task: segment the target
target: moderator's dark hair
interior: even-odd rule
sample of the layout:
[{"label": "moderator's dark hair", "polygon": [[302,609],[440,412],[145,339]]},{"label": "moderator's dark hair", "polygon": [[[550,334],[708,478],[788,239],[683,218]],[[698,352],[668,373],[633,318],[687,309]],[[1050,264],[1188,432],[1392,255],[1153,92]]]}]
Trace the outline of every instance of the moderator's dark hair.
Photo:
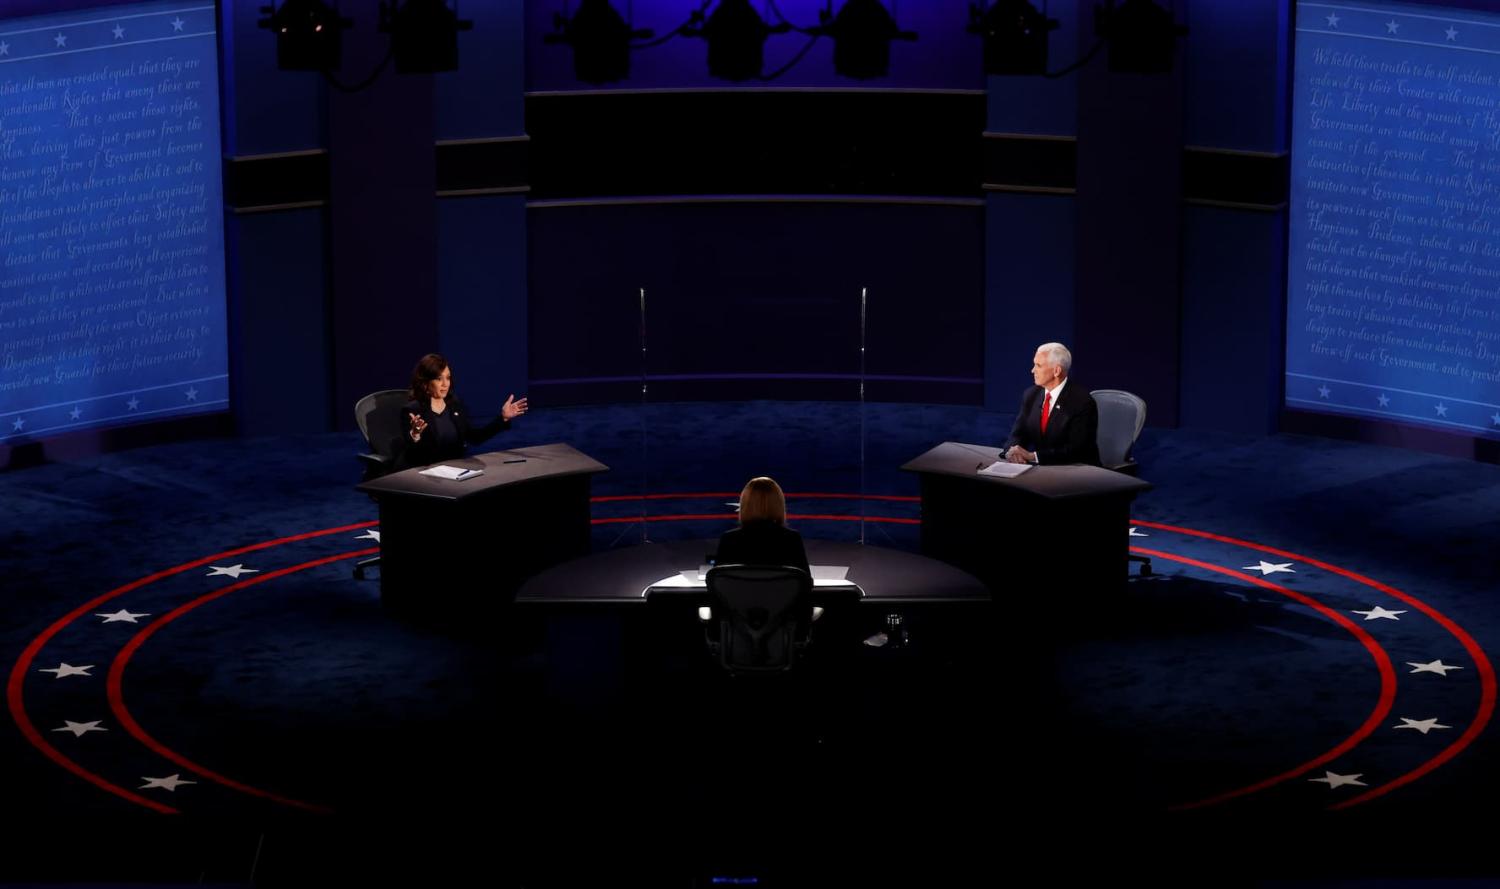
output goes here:
[{"label": "moderator's dark hair", "polygon": [[422,357],[417,363],[413,371],[410,388],[410,393],[413,400],[423,402],[431,397],[429,385],[440,377],[444,369],[449,370],[451,383],[451,367],[445,358],[439,354],[431,353]]}]

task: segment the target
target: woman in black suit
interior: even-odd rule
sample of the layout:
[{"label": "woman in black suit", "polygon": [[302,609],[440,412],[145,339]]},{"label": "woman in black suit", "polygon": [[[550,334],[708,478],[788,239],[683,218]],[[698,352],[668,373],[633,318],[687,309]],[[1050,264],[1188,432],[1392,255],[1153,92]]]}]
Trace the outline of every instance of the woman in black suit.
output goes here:
[{"label": "woman in black suit", "polygon": [[453,376],[450,365],[442,355],[428,354],[419,360],[413,371],[411,383],[412,400],[404,406],[407,422],[407,433],[401,437],[397,468],[426,465],[463,457],[467,445],[481,443],[509,427],[511,420],[528,412],[527,398],[516,399],[510,394],[494,421],[482,427],[472,426],[467,408],[461,400],[451,393]]},{"label": "woman in black suit", "polygon": [[720,537],[716,563],[797,567],[810,574],[810,569],[800,533],[785,526],[786,516],[785,496],[778,484],[770,477],[758,477],[749,481],[740,494],[739,527],[726,532]]}]

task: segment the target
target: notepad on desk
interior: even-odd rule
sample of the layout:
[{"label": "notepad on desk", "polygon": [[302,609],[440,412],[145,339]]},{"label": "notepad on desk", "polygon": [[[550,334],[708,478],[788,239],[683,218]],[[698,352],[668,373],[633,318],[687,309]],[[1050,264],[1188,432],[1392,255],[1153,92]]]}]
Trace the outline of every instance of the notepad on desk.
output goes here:
[{"label": "notepad on desk", "polygon": [[1031,468],[1031,464],[1019,463],[1012,463],[1005,461],[997,461],[978,470],[979,474],[1005,478],[1014,478]]},{"label": "notepad on desk", "polygon": [[445,465],[436,465],[419,471],[422,475],[451,480],[463,480],[484,474],[482,469],[471,469]]}]

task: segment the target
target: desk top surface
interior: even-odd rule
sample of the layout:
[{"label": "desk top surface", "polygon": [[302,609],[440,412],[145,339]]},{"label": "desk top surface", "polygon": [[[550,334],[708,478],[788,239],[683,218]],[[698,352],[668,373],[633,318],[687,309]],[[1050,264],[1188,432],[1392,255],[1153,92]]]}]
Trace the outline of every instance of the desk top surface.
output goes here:
[{"label": "desk top surface", "polygon": [[[717,539],[640,544],[593,554],[544,571],[524,583],[515,599],[519,603],[644,603],[643,590],[669,576],[698,566],[717,548]],[[990,599],[988,591],[978,579],[956,567],[919,555],[851,542],[804,539],[809,562],[821,565],[847,565],[847,580],[863,590],[865,602],[892,604],[955,601],[976,602]]]},{"label": "desk top surface", "polygon": [[921,473],[973,479],[976,484],[992,484],[1050,499],[1112,495],[1132,495],[1151,489],[1150,483],[1119,472],[1088,465],[1038,465],[1030,468],[1017,477],[1008,479],[978,474],[979,469],[1001,459],[1002,450],[996,447],[945,441],[903,465],[901,470]]},{"label": "desk top surface", "polygon": [[443,465],[482,469],[484,474],[461,480],[451,480],[422,475],[420,467],[389,474],[358,485],[357,490],[377,496],[396,496],[450,500],[458,500],[517,483],[607,471],[608,467],[567,444],[555,443],[508,450],[489,452],[453,460],[443,461]]}]

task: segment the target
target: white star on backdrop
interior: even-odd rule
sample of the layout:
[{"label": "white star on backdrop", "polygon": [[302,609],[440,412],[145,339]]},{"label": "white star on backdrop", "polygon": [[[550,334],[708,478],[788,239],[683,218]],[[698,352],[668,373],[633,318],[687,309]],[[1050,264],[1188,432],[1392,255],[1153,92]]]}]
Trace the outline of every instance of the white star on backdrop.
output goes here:
[{"label": "white star on backdrop", "polygon": [[248,573],[259,573],[259,569],[253,569],[245,568],[241,563],[227,567],[211,566],[211,571],[206,576],[210,577],[215,576],[227,576],[238,579],[241,574]]},{"label": "white star on backdrop", "polygon": [[1258,565],[1246,566],[1242,566],[1242,570],[1257,570],[1261,572],[1263,576],[1278,573],[1295,573],[1295,569],[1290,566],[1294,563],[1269,563],[1265,561],[1259,561]]},{"label": "white star on backdrop", "polygon": [[100,726],[100,721],[98,720],[87,722],[76,722],[65,720],[64,726],[53,729],[54,732],[63,731],[72,732],[75,737],[80,737],[88,732],[99,731],[106,731],[108,730]]},{"label": "white star on backdrop", "polygon": [[129,410],[134,412],[138,407],[139,403],[139,399],[133,396],[130,400],[126,403]]},{"label": "white star on backdrop", "polygon": [[10,45],[6,42],[0,41],[0,56],[9,55],[9,49]]},{"label": "white star on backdrop", "polygon": [[59,679],[74,675],[85,676],[93,676],[88,672],[95,665],[72,666],[64,662],[56,668],[45,668],[37,671],[55,673],[55,678]]},{"label": "white star on backdrop", "polygon": [[1396,34],[1400,26],[1394,19],[1385,24],[1389,34]]},{"label": "white star on backdrop", "polygon": [[1325,385],[1320,385],[1317,390],[1322,398],[1326,399],[1330,397],[1331,389]]},{"label": "white star on backdrop", "polygon": [[13,429],[18,431],[24,428],[25,422],[21,417],[17,417],[12,425]]},{"label": "white star on backdrop", "polygon": [[1432,718],[1424,720],[1415,720],[1404,717],[1397,717],[1401,719],[1403,724],[1392,726],[1393,729],[1414,729],[1419,731],[1425,735],[1431,730],[1436,729],[1450,729],[1451,726],[1444,725],[1437,723],[1437,718]]},{"label": "white star on backdrop", "polygon": [[1380,407],[1388,407],[1390,402],[1389,398],[1386,394],[1382,393],[1378,397],[1378,402]]},{"label": "white star on backdrop", "polygon": [[82,412],[81,407],[75,406],[69,413],[70,418],[77,421],[81,416]]},{"label": "white star on backdrop", "polygon": [[54,38],[55,45],[58,47],[65,47],[67,39],[65,35],[59,33]]},{"label": "white star on backdrop", "polygon": [[181,32],[185,23],[179,16],[175,18],[171,23],[174,32]]},{"label": "white star on backdrop", "polygon": [[1408,666],[1414,667],[1409,673],[1433,672],[1445,677],[1448,670],[1458,670],[1465,669],[1461,666],[1447,665],[1440,659],[1428,663],[1406,662]]},{"label": "white star on backdrop", "polygon": [[149,616],[149,613],[132,613],[122,609],[116,612],[108,614],[104,613],[96,613],[96,615],[104,618],[104,623],[117,622],[123,622],[136,623],[139,617]]},{"label": "white star on backdrop", "polygon": [[1494,425],[1500,425],[1500,412],[1496,412],[1498,413],[1493,414],[1491,418]]},{"label": "white star on backdrop", "polygon": [[380,531],[376,529],[369,529],[363,534],[354,539],[370,539],[380,543]]},{"label": "white star on backdrop", "polygon": [[1325,777],[1309,779],[1310,781],[1328,784],[1331,789],[1346,785],[1357,786],[1368,786],[1363,782],[1358,780],[1363,774],[1340,775],[1329,771],[1325,771]]},{"label": "white star on backdrop", "polygon": [[173,791],[180,785],[199,783],[197,782],[180,778],[180,774],[173,774],[162,778],[153,778],[142,775],[142,780],[149,782],[137,789],[151,789],[155,788]]},{"label": "white star on backdrop", "polygon": [[1325,18],[1329,27],[1336,28],[1340,19],[1335,13],[1331,13]]},{"label": "white star on backdrop", "polygon": [[113,29],[112,32],[115,39],[122,39],[124,35],[125,30],[122,25],[117,24]]},{"label": "white star on backdrop", "polygon": [[1435,410],[1438,416],[1443,417],[1447,417],[1447,408],[1445,404],[1440,403],[1435,406]]},{"label": "white star on backdrop", "polygon": [[198,392],[195,387],[191,387],[184,393],[188,401],[196,401],[197,399]]},{"label": "white star on backdrop", "polygon": [[1400,620],[1396,615],[1406,613],[1406,610],[1388,610],[1376,605],[1374,609],[1368,611],[1354,610],[1350,610],[1354,613],[1365,615],[1365,620],[1383,619]]},{"label": "white star on backdrop", "polygon": [[1448,41],[1455,41],[1458,33],[1456,29],[1451,26],[1445,30],[1445,34]]}]

